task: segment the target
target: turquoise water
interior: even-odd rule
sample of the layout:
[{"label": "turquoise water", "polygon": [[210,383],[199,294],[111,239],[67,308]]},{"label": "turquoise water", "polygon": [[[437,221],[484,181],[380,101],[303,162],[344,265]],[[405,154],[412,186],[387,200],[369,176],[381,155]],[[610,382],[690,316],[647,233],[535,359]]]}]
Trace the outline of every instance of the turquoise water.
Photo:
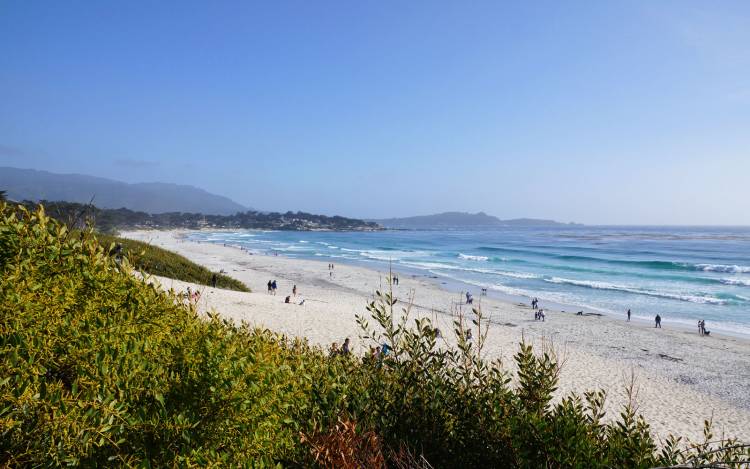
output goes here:
[{"label": "turquoise water", "polygon": [[528,301],[529,296],[571,308],[583,308],[623,317],[629,307],[635,318],[652,319],[658,312],[664,319],[664,325],[677,324],[693,327],[699,319],[705,319],[709,330],[750,336],[750,228],[722,228],[586,227],[522,228],[466,231],[459,230],[359,232],[201,232],[192,234],[190,239],[241,246],[253,252],[386,268],[390,262],[399,271],[438,277],[457,288],[473,290],[477,295],[483,286],[490,294],[508,299]]}]

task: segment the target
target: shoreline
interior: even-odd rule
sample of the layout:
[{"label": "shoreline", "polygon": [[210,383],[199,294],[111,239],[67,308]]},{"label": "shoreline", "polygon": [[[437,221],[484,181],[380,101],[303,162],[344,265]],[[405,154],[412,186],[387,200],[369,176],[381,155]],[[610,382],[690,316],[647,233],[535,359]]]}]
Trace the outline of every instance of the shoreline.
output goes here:
[{"label": "shoreline", "polygon": [[[407,272],[412,278],[419,277],[430,283],[436,288],[450,293],[461,294],[465,292],[480,289],[481,285],[455,279],[449,276],[440,276],[436,274],[426,274],[421,270],[411,267],[397,264],[393,266],[401,272]],[[553,311],[566,314],[573,314],[577,311],[582,311],[586,315],[598,315],[614,321],[626,321],[626,312],[621,313],[588,305],[567,303],[545,299],[540,299],[545,311]],[[487,295],[481,297],[515,305],[530,303],[531,297],[522,295],[516,295],[495,290],[489,289]],[[668,329],[682,331],[688,333],[696,333],[697,323],[693,324],[683,320],[662,317],[662,326],[666,325]],[[158,231],[173,232],[178,238],[201,245],[201,241],[192,241],[188,240],[188,234],[195,232],[222,232],[237,233],[235,229],[213,229],[208,228],[199,230],[181,229]],[[724,329],[711,328],[711,337],[721,339],[729,338],[747,341],[750,345],[750,334],[741,332],[733,333]],[[378,262],[369,262],[364,260],[350,261],[342,261],[330,258],[329,261],[380,272]],[[633,313],[630,323],[645,328],[654,328],[654,317]],[[291,259],[314,262],[324,262],[325,257],[295,257]],[[243,229],[240,231],[259,232],[275,232],[280,230],[248,229]],[[240,245],[226,244],[226,248],[243,249]],[[253,255],[275,257],[265,253],[253,252]],[[288,257],[282,252],[279,256]]]},{"label": "shoreline", "polygon": [[[607,416],[617,415],[625,399],[624,386],[632,372],[637,378],[639,387],[639,410],[651,425],[654,434],[663,438],[670,432],[694,439],[700,439],[703,420],[714,418],[714,433],[750,440],[750,397],[746,391],[750,383],[750,343],[748,339],[716,334],[704,339],[686,328],[653,329],[646,321],[633,320],[629,323],[611,316],[579,316],[549,309],[546,322],[534,321],[530,307],[486,296],[474,296],[490,321],[485,358],[499,358],[510,371],[514,368],[512,358],[522,337],[535,344],[552,342],[567,357],[561,373],[558,395],[600,388],[607,390]],[[149,242],[180,254],[212,270],[224,269],[228,275],[246,283],[254,290],[251,294],[201,287],[206,292],[200,304],[203,311],[214,308],[225,317],[261,326],[283,334],[308,338],[309,342],[325,347],[348,336],[361,351],[354,314],[366,315],[365,306],[375,290],[385,284],[385,272],[366,267],[335,263],[334,275],[329,275],[325,260],[311,260],[253,254],[235,247],[189,241],[184,237],[193,230],[123,231],[122,236]],[[400,285],[394,287],[394,294],[402,300],[414,291],[415,315],[432,317],[443,332],[452,330],[450,310],[465,307],[459,293],[448,291],[435,279],[400,272]],[[295,283],[306,300],[304,307],[282,303]],[[271,277],[279,280],[280,292],[277,296],[267,295],[265,284]],[[163,287],[183,289],[189,284],[162,278]]]}]

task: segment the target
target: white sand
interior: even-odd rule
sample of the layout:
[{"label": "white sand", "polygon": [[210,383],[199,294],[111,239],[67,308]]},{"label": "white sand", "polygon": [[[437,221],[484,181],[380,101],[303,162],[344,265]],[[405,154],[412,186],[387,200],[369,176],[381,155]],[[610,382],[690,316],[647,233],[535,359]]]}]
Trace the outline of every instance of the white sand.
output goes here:
[{"label": "white sand", "polygon": [[[560,393],[577,392],[602,388],[608,392],[607,405],[608,418],[616,416],[626,401],[625,386],[634,372],[638,385],[637,408],[652,426],[655,436],[664,438],[670,432],[696,440],[700,439],[704,420],[713,419],[715,437],[734,436],[750,442],[750,340],[721,336],[701,337],[695,332],[670,329],[666,322],[663,329],[654,329],[649,324],[629,323],[613,318],[549,311],[545,322],[534,321],[530,308],[475,295],[475,303],[480,301],[483,312],[491,318],[486,349],[487,358],[500,358],[512,370],[512,357],[522,336],[536,345],[550,340],[566,357],[560,380]],[[203,291],[200,307],[203,311],[214,310],[238,322],[243,321],[291,336],[306,337],[311,343],[326,346],[350,336],[355,350],[364,350],[370,343],[361,343],[354,314],[367,315],[365,307],[376,289],[384,287],[387,273],[336,263],[333,276],[329,276],[327,261],[311,261],[272,256],[251,255],[235,247],[185,241],[180,231],[136,231],[121,234],[126,237],[147,241],[180,254],[214,271],[222,270],[251,287],[254,293],[244,293],[193,285],[168,279],[160,279],[164,287],[183,291],[189,286]],[[403,301],[414,291],[414,314],[433,316],[446,336],[452,331],[450,310],[462,300],[461,293],[444,291],[432,279],[402,275],[394,293]],[[295,283],[298,289],[298,297],[306,300],[303,306],[283,303]],[[276,296],[268,295],[266,282],[276,278],[279,288]]]}]

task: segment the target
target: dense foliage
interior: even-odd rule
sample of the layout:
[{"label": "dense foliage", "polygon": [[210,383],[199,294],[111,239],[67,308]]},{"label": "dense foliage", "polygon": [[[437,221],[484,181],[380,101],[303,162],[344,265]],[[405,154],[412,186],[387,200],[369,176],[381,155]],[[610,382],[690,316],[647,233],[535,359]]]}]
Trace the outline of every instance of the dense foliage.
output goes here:
[{"label": "dense foliage", "polygon": [[603,392],[587,393],[582,400],[574,395],[552,405],[551,394],[556,388],[558,366],[552,351],[536,355],[528,344],[521,344],[515,359],[519,368],[514,382],[498,363],[488,363],[479,358],[483,341],[481,312],[475,311],[472,341],[460,316],[455,324],[458,347],[438,345],[436,333],[427,319],[408,320],[408,312],[394,312],[395,298],[384,292],[368,306],[369,318],[358,318],[365,335],[378,343],[390,343],[392,350],[386,357],[327,356],[322,350],[260,330],[234,326],[215,317],[199,318],[193,309],[134,276],[127,260],[116,262],[89,232],[72,233],[40,211],[6,211],[0,227],[0,466],[110,465],[147,467],[209,465],[375,467],[461,467],[649,467],[658,465],[748,458],[731,443],[693,445],[680,452],[675,438],[658,451],[644,421],[628,406],[614,423],[602,423]]},{"label": "dense foliage", "polygon": [[[198,213],[187,213],[175,212],[155,214],[130,210],[125,208],[115,209],[105,209],[79,203],[58,201],[40,201],[46,208],[48,215],[71,226],[83,227],[87,224],[93,225],[101,232],[111,232],[121,229],[151,228],[170,229],[174,228],[197,229],[206,227],[219,228],[288,230],[295,231],[324,230],[376,230],[381,228],[375,223],[338,216],[329,216],[289,211],[285,213],[249,211],[237,213],[233,215],[206,215]],[[32,211],[37,204],[26,200],[23,204]]]},{"label": "dense foliage", "polygon": [[108,235],[98,234],[97,237],[101,246],[110,246],[110,253],[114,254],[119,247],[120,251],[116,256],[125,257],[139,271],[143,271],[151,274],[204,285],[211,285],[214,274],[216,279],[216,287],[226,289],[249,292],[249,288],[241,282],[224,274],[212,272],[180,255],[147,243]]},{"label": "dense foliage", "polygon": [[[93,467],[107,464],[136,465],[148,462],[153,466],[248,461],[266,463],[304,460],[307,453],[299,441],[299,431],[313,432],[336,406],[335,398],[322,407],[328,392],[323,383],[334,385],[344,375],[318,353],[298,343],[288,343],[269,333],[230,326],[215,318],[201,320],[191,308],[131,275],[127,260],[118,265],[104,248],[84,232],[73,236],[61,225],[39,213],[5,216],[0,224],[0,357],[0,466],[79,464]],[[313,376],[332,377],[326,381],[314,380]],[[315,389],[320,400],[311,399]]]}]

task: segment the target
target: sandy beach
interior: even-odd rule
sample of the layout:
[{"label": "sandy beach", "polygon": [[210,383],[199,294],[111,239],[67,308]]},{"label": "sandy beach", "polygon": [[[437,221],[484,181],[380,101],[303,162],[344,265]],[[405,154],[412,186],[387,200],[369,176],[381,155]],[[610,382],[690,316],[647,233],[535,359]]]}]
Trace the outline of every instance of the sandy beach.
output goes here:
[{"label": "sandy beach", "polygon": [[[500,358],[509,370],[513,369],[513,356],[522,337],[535,344],[552,343],[564,358],[558,395],[601,388],[607,390],[607,417],[616,416],[627,398],[625,388],[633,374],[637,382],[637,409],[651,425],[655,436],[662,438],[671,433],[697,440],[702,436],[703,420],[713,420],[715,437],[733,436],[750,441],[750,340],[725,336],[700,337],[696,331],[669,328],[654,329],[652,324],[628,322],[605,316],[578,316],[571,312],[547,310],[546,322],[535,321],[529,306],[475,296],[475,302],[490,320],[486,352],[487,359]],[[365,307],[376,289],[385,288],[387,272],[336,263],[331,276],[327,261],[300,260],[276,256],[252,255],[236,247],[185,241],[182,231],[134,231],[121,233],[125,237],[142,240],[178,253],[214,271],[221,270],[248,285],[254,292],[246,293],[211,288],[168,279],[158,279],[166,289],[185,290],[188,286],[202,290],[200,311],[216,311],[226,318],[249,323],[291,336],[305,337],[312,343],[326,347],[347,337],[360,352],[370,345],[361,341],[355,315],[367,315]],[[400,274],[399,285],[393,287],[395,295],[403,302],[413,295],[413,315],[432,317],[444,333],[453,329],[451,312],[464,302],[461,292],[446,291],[432,278]],[[298,293],[294,304],[284,304],[284,298],[292,293],[292,285],[297,285]],[[277,279],[277,296],[267,294],[266,282]]]}]

